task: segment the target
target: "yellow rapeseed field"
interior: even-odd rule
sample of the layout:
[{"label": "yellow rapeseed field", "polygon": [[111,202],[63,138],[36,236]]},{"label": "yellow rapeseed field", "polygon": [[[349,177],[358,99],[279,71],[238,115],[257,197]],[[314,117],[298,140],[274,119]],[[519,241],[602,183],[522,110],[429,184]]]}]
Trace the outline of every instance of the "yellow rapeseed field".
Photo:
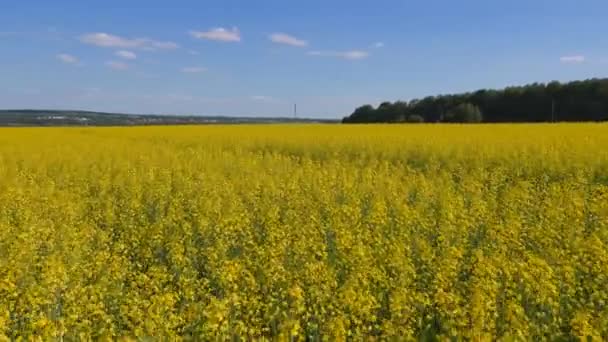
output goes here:
[{"label": "yellow rapeseed field", "polygon": [[112,340],[116,339],[267,340],[398,340],[459,339],[482,340],[608,339],[608,126],[603,124],[530,125],[394,125],[350,126],[335,125],[203,126],[116,128],[0,128],[0,340]]}]

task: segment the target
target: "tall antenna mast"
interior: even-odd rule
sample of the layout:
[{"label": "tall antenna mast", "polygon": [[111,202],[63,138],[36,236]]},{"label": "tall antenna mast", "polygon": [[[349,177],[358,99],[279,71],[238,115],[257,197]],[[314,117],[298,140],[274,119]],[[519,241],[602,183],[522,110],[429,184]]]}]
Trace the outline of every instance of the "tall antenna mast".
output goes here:
[{"label": "tall antenna mast", "polygon": [[297,104],[294,103],[294,118],[297,118]]}]

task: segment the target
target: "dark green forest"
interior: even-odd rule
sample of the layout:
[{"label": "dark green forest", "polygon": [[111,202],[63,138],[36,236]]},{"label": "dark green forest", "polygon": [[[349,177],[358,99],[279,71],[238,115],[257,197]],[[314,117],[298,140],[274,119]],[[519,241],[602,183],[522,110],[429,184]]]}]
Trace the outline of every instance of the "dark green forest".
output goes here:
[{"label": "dark green forest", "polygon": [[408,101],[384,102],[376,108],[370,105],[365,105],[358,108],[349,116],[343,119],[343,123],[438,122],[566,122],[599,121],[608,120],[608,79],[591,79],[587,80],[562,83],[555,81],[548,83],[538,83],[496,90],[484,89],[473,92],[459,94],[432,96]]}]

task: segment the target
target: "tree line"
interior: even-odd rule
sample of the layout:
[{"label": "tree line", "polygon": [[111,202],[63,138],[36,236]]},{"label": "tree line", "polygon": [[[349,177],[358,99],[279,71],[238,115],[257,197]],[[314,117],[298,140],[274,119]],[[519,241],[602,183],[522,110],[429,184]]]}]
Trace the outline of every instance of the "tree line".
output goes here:
[{"label": "tree line", "polygon": [[548,83],[536,83],[523,86],[510,87],[500,90],[483,89],[473,92],[458,94],[432,96],[409,101],[383,102],[375,109],[372,105],[365,105],[358,108],[349,116],[342,119],[343,123],[434,122],[512,122],[601,121],[608,120],[608,79],[591,79],[587,80],[562,83],[555,81]]}]

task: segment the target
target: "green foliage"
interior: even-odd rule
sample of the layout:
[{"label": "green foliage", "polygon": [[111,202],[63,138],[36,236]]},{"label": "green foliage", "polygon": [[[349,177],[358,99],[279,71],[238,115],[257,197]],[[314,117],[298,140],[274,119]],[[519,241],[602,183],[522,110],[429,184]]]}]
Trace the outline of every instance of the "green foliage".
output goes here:
[{"label": "green foliage", "polygon": [[422,116],[415,114],[414,114],[407,117],[407,122],[410,123],[422,123],[424,122],[424,118]]},{"label": "green foliage", "polygon": [[478,106],[468,103],[460,104],[449,110],[445,116],[443,121],[447,122],[458,123],[478,123],[482,121],[482,114]]},{"label": "green foliage", "polygon": [[[591,79],[583,81],[577,81],[563,84],[556,81],[546,84],[536,83],[520,87],[509,87],[502,90],[490,90],[484,89],[473,92],[449,95],[431,96],[406,102],[399,101],[394,103],[386,102],[376,109],[367,104],[364,111],[358,111],[343,119],[343,123],[390,122],[401,122],[412,115],[417,114],[422,116],[425,122],[435,122],[444,121],[446,117],[451,117],[456,113],[449,113],[462,104],[470,104],[478,107],[483,116],[483,122],[541,122],[564,121],[601,121],[608,120],[608,79]],[[478,122],[476,115],[466,117],[458,122]]]},{"label": "green foliage", "polygon": [[357,108],[351,116],[351,120],[353,120],[353,122],[373,122],[376,120],[376,116],[375,109],[373,106],[368,104]]}]

